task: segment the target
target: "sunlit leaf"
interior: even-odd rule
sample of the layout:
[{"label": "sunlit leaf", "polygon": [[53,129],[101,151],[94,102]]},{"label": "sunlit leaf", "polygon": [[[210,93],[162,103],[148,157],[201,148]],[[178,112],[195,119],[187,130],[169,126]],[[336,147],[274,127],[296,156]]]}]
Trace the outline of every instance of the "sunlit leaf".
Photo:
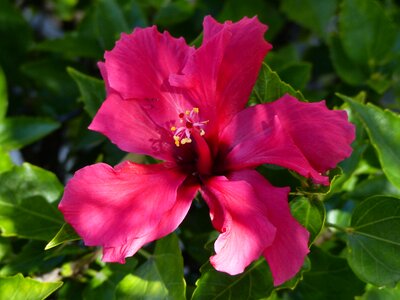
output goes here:
[{"label": "sunlit leaf", "polygon": [[11,170],[0,174],[0,213],[0,226],[3,236],[15,236],[43,240],[47,240],[51,239],[63,223],[63,217],[56,207],[54,202],[59,198],[63,188],[53,173],[27,164],[22,166],[16,166]]},{"label": "sunlit leaf", "polygon": [[42,282],[26,277],[24,278],[22,274],[18,274],[11,277],[0,277],[0,299],[15,300],[39,300],[47,298],[51,294],[55,291],[62,286],[63,283],[59,281],[53,282]]},{"label": "sunlit leaf", "polygon": [[0,150],[0,173],[10,170],[13,166],[13,163],[10,156],[8,152],[4,151],[1,147]]},{"label": "sunlit leaf", "polygon": [[157,242],[154,254],[132,274],[126,276],[117,286],[117,299],[141,299],[145,298],[152,299],[171,299],[176,300],[181,299],[185,299],[185,282],[183,276],[183,260],[181,253],[177,236],[172,234]]},{"label": "sunlit leaf", "polygon": [[50,242],[46,245],[45,250],[48,250],[61,244],[72,241],[78,240],[82,239],[81,238],[69,224],[65,223],[60,229]]},{"label": "sunlit leaf", "polygon": [[252,264],[241,274],[233,276],[217,271],[208,263],[201,268],[202,275],[196,284],[197,288],[195,290],[192,298],[193,300],[226,299],[232,299],[239,300],[246,299],[248,300],[265,298],[269,296],[273,290],[274,287],[271,273],[267,264],[264,258],[262,258]]}]

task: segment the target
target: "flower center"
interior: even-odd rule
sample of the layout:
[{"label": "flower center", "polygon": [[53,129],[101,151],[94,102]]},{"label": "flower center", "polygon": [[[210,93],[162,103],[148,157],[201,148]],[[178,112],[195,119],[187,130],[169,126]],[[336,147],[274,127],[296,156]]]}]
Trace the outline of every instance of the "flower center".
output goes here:
[{"label": "flower center", "polygon": [[195,107],[191,111],[187,110],[183,113],[179,113],[179,123],[182,125],[178,127],[175,126],[171,127],[171,131],[174,132],[174,137],[175,144],[178,148],[182,143],[182,145],[187,144],[192,142],[191,136],[193,131],[196,130],[201,136],[205,136],[205,132],[204,128],[208,121],[199,121],[199,108]]}]

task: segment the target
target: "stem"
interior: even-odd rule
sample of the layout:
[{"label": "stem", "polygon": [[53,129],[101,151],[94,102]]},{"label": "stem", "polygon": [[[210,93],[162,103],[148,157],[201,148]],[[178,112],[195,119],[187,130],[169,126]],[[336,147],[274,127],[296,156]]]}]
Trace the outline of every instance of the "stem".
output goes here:
[{"label": "stem", "polygon": [[324,224],[328,227],[331,227],[343,232],[347,232],[348,230],[345,228],[336,224],[331,223],[327,222]]},{"label": "stem", "polygon": [[150,254],[150,253],[143,249],[139,249],[137,253],[143,256],[144,258],[149,259],[153,256]]}]

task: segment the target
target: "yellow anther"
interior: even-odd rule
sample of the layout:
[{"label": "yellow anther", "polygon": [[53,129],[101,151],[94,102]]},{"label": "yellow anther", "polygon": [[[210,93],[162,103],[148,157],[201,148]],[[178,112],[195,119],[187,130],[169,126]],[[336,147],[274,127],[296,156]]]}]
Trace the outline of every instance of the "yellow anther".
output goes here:
[{"label": "yellow anther", "polygon": [[175,144],[178,148],[180,145],[180,144],[179,140],[175,140]]},{"label": "yellow anther", "polygon": [[190,111],[188,110],[186,110],[185,114],[188,115],[190,114]]},{"label": "yellow anther", "polygon": [[193,108],[193,112],[198,113],[199,113],[199,108],[195,107]]},{"label": "yellow anther", "polygon": [[172,131],[176,131],[176,127],[174,126],[172,126],[170,130]]},{"label": "yellow anther", "polygon": [[181,140],[181,144],[183,145],[187,143],[191,143],[193,141],[189,138],[184,138]]}]

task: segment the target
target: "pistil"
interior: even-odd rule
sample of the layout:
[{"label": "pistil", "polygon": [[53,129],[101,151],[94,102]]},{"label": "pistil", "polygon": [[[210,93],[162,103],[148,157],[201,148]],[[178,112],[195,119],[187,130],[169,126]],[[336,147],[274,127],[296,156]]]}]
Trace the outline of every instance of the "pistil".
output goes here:
[{"label": "pistil", "polygon": [[181,145],[188,144],[192,142],[192,135],[195,130],[200,136],[204,136],[205,132],[204,128],[208,121],[199,121],[199,108],[195,107],[191,111],[187,110],[183,113],[179,113],[178,118],[179,116],[179,122],[182,126],[177,127],[175,126],[171,127],[171,131],[174,132],[174,137],[175,144],[178,148]]}]

